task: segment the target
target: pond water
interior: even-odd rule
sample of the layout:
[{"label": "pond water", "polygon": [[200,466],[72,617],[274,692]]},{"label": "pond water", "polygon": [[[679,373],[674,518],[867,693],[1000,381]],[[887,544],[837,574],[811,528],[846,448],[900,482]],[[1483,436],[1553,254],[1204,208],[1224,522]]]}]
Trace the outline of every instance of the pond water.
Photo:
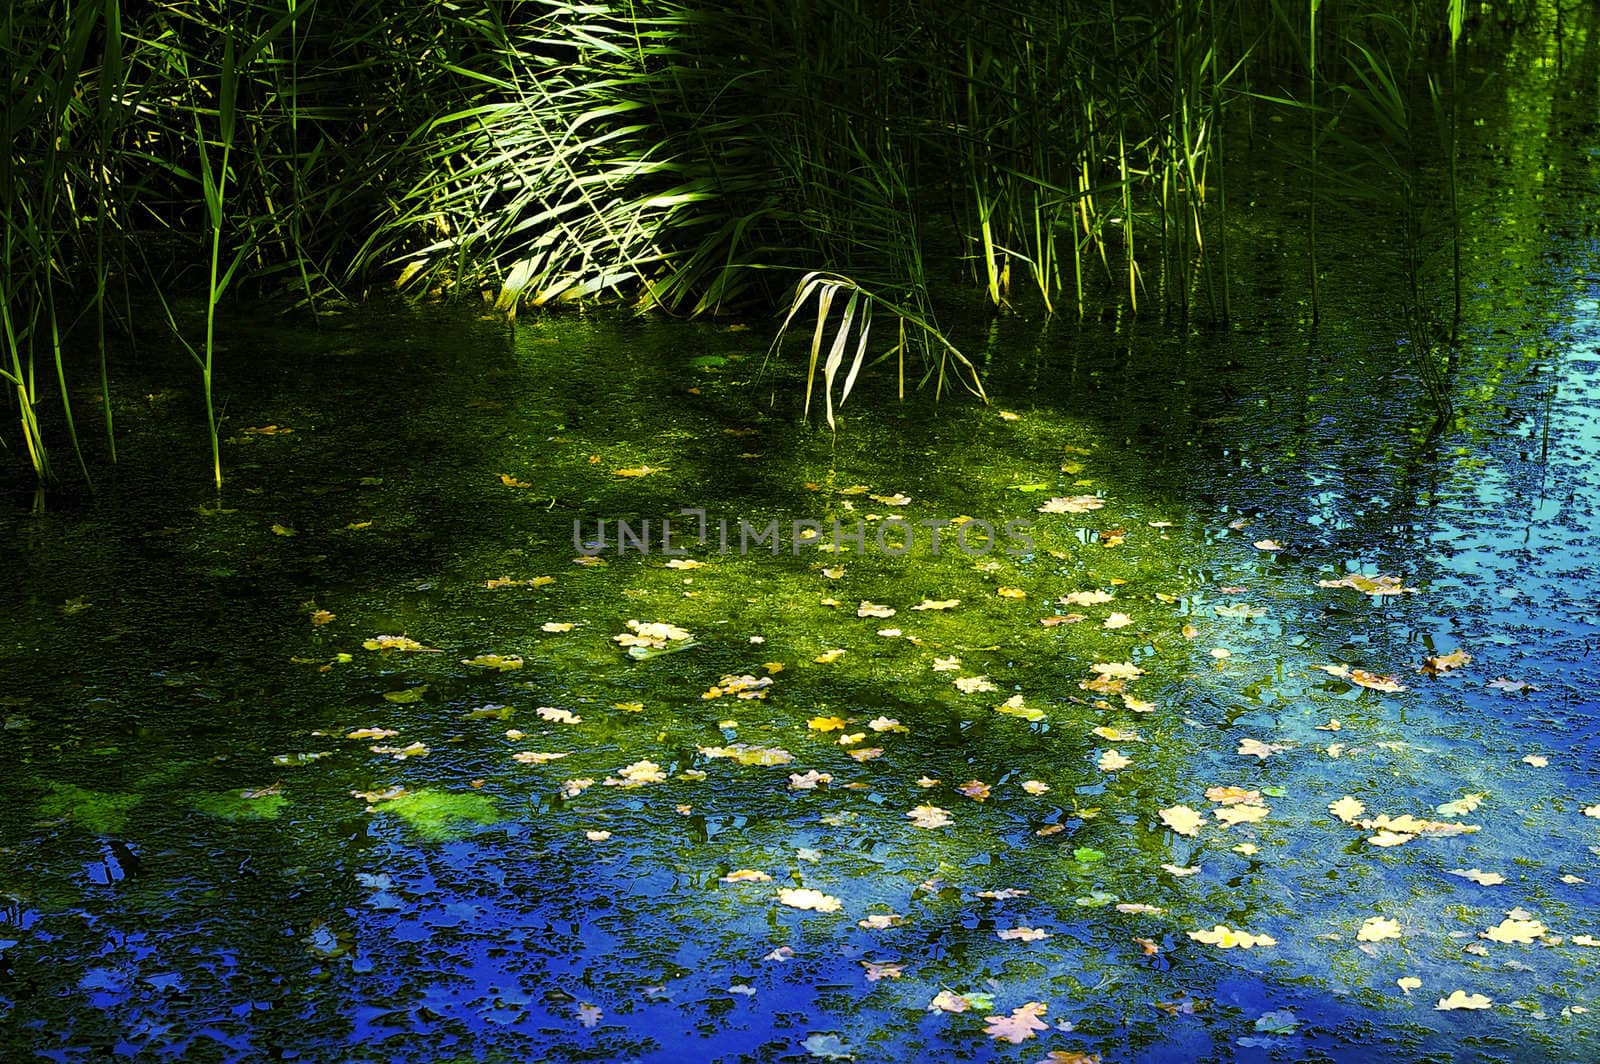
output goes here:
[{"label": "pond water", "polygon": [[[895,396],[880,366],[833,433],[796,421],[797,367],[765,363],[765,329],[561,316],[508,327],[465,310],[377,304],[302,324],[240,315],[228,331],[224,493],[211,494],[193,390],[166,368],[129,362],[115,386],[123,458],[92,499],[8,497],[0,532],[15,548],[0,598],[1,743],[10,799],[0,811],[0,1039],[9,1057],[223,1060],[1587,1060],[1600,1058],[1598,608],[1600,320],[1593,147],[1538,135],[1574,120],[1516,104],[1517,81],[1492,116],[1512,173],[1543,173],[1538,197],[1478,181],[1455,416],[1436,439],[1392,322],[1382,273],[1340,294],[1316,332],[1293,301],[1254,308],[1238,328],[1175,333],[1154,321],[1046,324],[1018,314],[968,336],[994,403]],[[1294,222],[1263,214],[1257,273],[1292,274]],[[617,520],[651,533],[648,554],[616,540]],[[777,521],[777,550],[739,538]]]}]

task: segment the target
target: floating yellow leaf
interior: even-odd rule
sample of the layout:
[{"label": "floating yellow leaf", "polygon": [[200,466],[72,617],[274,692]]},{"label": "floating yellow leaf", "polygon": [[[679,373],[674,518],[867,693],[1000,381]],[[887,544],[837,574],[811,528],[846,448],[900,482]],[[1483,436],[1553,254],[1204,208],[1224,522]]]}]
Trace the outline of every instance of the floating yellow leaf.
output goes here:
[{"label": "floating yellow leaf", "polygon": [[893,616],[898,612],[894,608],[873,603],[867,600],[861,600],[857,610],[857,617],[887,618]]},{"label": "floating yellow leaf", "polygon": [[939,1011],[949,1013],[963,1013],[971,1010],[973,1006],[970,999],[947,990],[941,990],[926,1007],[926,1011]]},{"label": "floating yellow leaf", "polygon": [[1136,730],[1126,729],[1113,726],[1099,726],[1091,730],[1093,735],[1115,742],[1144,742]]},{"label": "floating yellow leaf", "polygon": [[1208,800],[1223,805],[1245,804],[1258,802],[1261,796],[1259,791],[1247,789],[1235,786],[1214,786],[1206,789],[1205,796]]},{"label": "floating yellow leaf", "polygon": [[391,738],[396,736],[400,733],[396,730],[374,727],[368,727],[355,730],[347,734],[346,738],[354,740],[377,739]]},{"label": "floating yellow leaf", "polygon": [[1276,552],[1285,549],[1283,545],[1271,539],[1264,539],[1253,542],[1255,549],[1267,552]]},{"label": "floating yellow leaf", "polygon": [[932,665],[933,671],[955,671],[959,668],[961,661],[959,657],[952,656],[943,658],[935,658]]},{"label": "floating yellow leaf", "polygon": [[1094,663],[1090,665],[1090,670],[1103,677],[1121,679],[1134,679],[1144,675],[1143,669],[1131,663],[1125,662],[1112,662],[1110,663]]},{"label": "floating yellow leaf", "polygon": [[1386,848],[1400,845],[1413,839],[1414,835],[1407,833],[1399,833],[1386,830],[1382,830],[1365,840],[1370,844],[1382,848]]},{"label": "floating yellow leaf", "polygon": [[842,649],[830,649],[820,654],[813,658],[814,662],[820,664],[829,664],[837,661],[846,654],[846,650]]},{"label": "floating yellow leaf", "polygon": [[1275,754],[1291,748],[1289,744],[1269,744],[1253,738],[1245,738],[1240,740],[1239,746],[1236,752],[1242,756],[1254,756],[1263,761]]},{"label": "floating yellow leaf", "polygon": [[1351,823],[1365,811],[1365,807],[1363,803],[1347,794],[1329,805],[1327,809],[1341,821],[1347,824]]},{"label": "floating yellow leaf", "polygon": [[1048,514],[1082,514],[1103,508],[1105,500],[1093,495],[1081,495],[1069,497],[1055,497],[1048,500],[1037,508],[1037,512]]},{"label": "floating yellow leaf", "polygon": [[1440,998],[1434,1009],[1438,1011],[1461,1010],[1479,1010],[1491,1008],[1492,998],[1479,994],[1468,994],[1461,990],[1455,990],[1448,997]]},{"label": "floating yellow leaf", "polygon": [[1029,942],[1044,940],[1052,937],[1050,933],[1043,930],[1023,926],[1019,926],[1010,929],[997,931],[997,938],[1008,941],[1012,940]]},{"label": "floating yellow leaf", "polygon": [[1436,808],[1436,812],[1445,816],[1456,817],[1465,815],[1475,811],[1487,795],[1483,792],[1468,793],[1459,799],[1442,804]]},{"label": "floating yellow leaf", "polygon": [[1139,699],[1132,695],[1125,693],[1121,695],[1123,703],[1128,710],[1135,713],[1151,713],[1156,709],[1156,705],[1152,702]]},{"label": "floating yellow leaf", "polygon": [[1038,1002],[1029,1002],[1024,1005],[1014,1009],[1009,1016],[985,1016],[987,1025],[984,1032],[992,1038],[1016,1044],[1035,1037],[1037,1031],[1048,1030],[1048,1025],[1040,1019],[1047,1011],[1048,1005]]},{"label": "floating yellow leaf", "polygon": [[1000,597],[1012,599],[1022,599],[1026,598],[1028,593],[1021,589],[1008,586],[1003,586],[998,588],[996,593]]},{"label": "floating yellow leaf", "polygon": [[656,472],[663,471],[664,467],[651,467],[645,466],[620,469],[613,471],[613,475],[624,478],[636,478],[646,476]]},{"label": "floating yellow leaf", "polygon": [[1447,874],[1454,875],[1484,886],[1502,885],[1507,881],[1502,874],[1493,872],[1486,872],[1476,868],[1468,869],[1458,869],[1448,870]]},{"label": "floating yellow leaf", "polygon": [[991,789],[989,785],[979,780],[972,780],[957,787],[957,792],[978,802],[984,802],[990,795]]},{"label": "floating yellow leaf", "polygon": [[998,689],[985,675],[966,677],[959,677],[952,681],[953,685],[964,693],[969,694],[994,691]]},{"label": "floating yellow leaf", "polygon": [[868,728],[876,732],[889,732],[908,733],[910,729],[895,719],[881,716],[868,722]]},{"label": "floating yellow leaf", "polygon": [[1398,682],[1397,677],[1374,674],[1361,669],[1351,669],[1348,676],[1351,683],[1361,687],[1378,691],[1391,693],[1405,691],[1406,687]]},{"label": "floating yellow leaf", "polygon": [[332,622],[337,616],[333,613],[324,609],[318,609],[311,612],[309,616],[310,622],[313,626],[319,627]]},{"label": "floating yellow leaf", "polygon": [[953,609],[959,605],[960,599],[934,600],[925,598],[917,605],[910,608],[915,611],[940,611]]},{"label": "floating yellow leaf", "polygon": [[720,877],[719,882],[725,883],[758,882],[770,881],[772,877],[764,871],[749,869],[740,869],[731,872],[724,876]]},{"label": "floating yellow leaf", "polygon": [[1415,977],[1401,977],[1396,980],[1396,984],[1405,994],[1409,995],[1412,990],[1420,988],[1422,984],[1422,979]]},{"label": "floating yellow leaf", "polygon": [[1418,670],[1429,675],[1439,675],[1465,666],[1473,660],[1472,655],[1463,649],[1458,649],[1449,653],[1425,658]]},{"label": "floating yellow leaf", "polygon": [[362,645],[367,650],[425,653],[437,653],[441,651],[426,646],[406,636],[378,635],[365,640]]},{"label": "floating yellow leaf", "polygon": [[369,748],[371,752],[390,756],[395,760],[404,760],[414,757],[426,756],[430,752],[428,747],[419,741],[404,747],[373,746]]},{"label": "floating yellow leaf", "polygon": [[1096,589],[1095,590],[1072,592],[1062,597],[1058,600],[1061,605],[1072,606],[1089,606],[1102,604],[1112,601],[1115,596],[1111,593]]},{"label": "floating yellow leaf", "polygon": [[1547,756],[1541,755],[1532,754],[1522,757],[1522,762],[1534,767],[1542,768],[1548,766],[1549,760]]},{"label": "floating yellow leaf", "polygon": [[930,804],[923,804],[915,807],[905,815],[912,821],[914,826],[927,829],[933,829],[947,826],[953,822],[949,816],[948,811]]},{"label": "floating yellow leaf", "polygon": [[808,720],[808,727],[813,730],[821,732],[835,731],[843,729],[847,723],[845,719],[834,716],[818,716]]},{"label": "floating yellow leaf", "polygon": [[1117,612],[1112,612],[1103,623],[1102,627],[1106,629],[1118,629],[1132,624],[1133,620],[1128,614]]},{"label": "floating yellow leaf", "polygon": [[1351,588],[1374,597],[1407,593],[1414,593],[1415,589],[1403,587],[1400,577],[1383,575],[1371,576],[1360,574],[1350,574],[1336,580],[1319,580],[1316,585],[1323,588]]},{"label": "floating yellow leaf", "polygon": [[586,830],[585,835],[588,840],[597,842],[609,840],[612,836],[612,832],[605,830]]},{"label": "floating yellow leaf", "polygon": [[1527,918],[1516,918],[1521,910],[1513,910],[1513,914],[1494,927],[1479,933],[1479,938],[1506,944],[1531,943],[1550,932],[1539,920]]},{"label": "floating yellow leaf", "polygon": [[1119,751],[1112,749],[1101,754],[1097,761],[1097,767],[1102,771],[1116,771],[1127,767],[1132,764],[1131,760],[1122,755]]},{"label": "floating yellow leaf", "polygon": [[1233,930],[1221,924],[1208,931],[1188,931],[1188,937],[1201,943],[1214,945],[1223,949],[1235,948],[1248,949],[1258,947],[1276,946],[1276,940],[1266,934],[1255,934],[1242,930]]},{"label": "floating yellow leaf", "polygon": [[512,760],[524,764],[543,764],[570,756],[568,752],[554,752],[522,751],[512,754]]},{"label": "floating yellow leaf", "polygon": [[731,759],[742,765],[751,765],[769,767],[787,764],[793,761],[793,755],[780,748],[766,748],[737,743],[729,746],[717,747],[697,747],[698,752],[703,756],[714,759]]},{"label": "floating yellow leaf", "polygon": [[826,913],[839,911],[842,904],[840,899],[810,888],[786,888],[779,891],[778,899],[781,904],[799,909]]},{"label": "floating yellow leaf", "polygon": [[882,756],[885,752],[883,748],[871,747],[873,748],[860,748],[848,751],[848,755],[859,762],[864,762],[877,759]]},{"label": "floating yellow leaf", "polygon": [[1357,939],[1361,942],[1376,942],[1391,939],[1398,939],[1402,937],[1400,925],[1397,921],[1380,917],[1370,917],[1365,920],[1358,932]]},{"label": "floating yellow leaf", "polygon": [[1184,804],[1159,810],[1160,819],[1165,825],[1178,834],[1191,837],[1197,836],[1204,821],[1203,815]]},{"label": "floating yellow leaf", "polygon": [[1024,705],[1023,695],[1018,694],[1013,696],[1005,702],[996,707],[996,712],[1007,715],[1012,715],[1031,722],[1037,722],[1045,719],[1046,715],[1042,710]]},{"label": "floating yellow leaf", "polygon": [[770,676],[759,678],[749,674],[741,675],[725,675],[712,687],[702,694],[702,700],[709,700],[731,695],[743,700],[766,699],[768,689],[774,684]]},{"label": "floating yellow leaf", "polygon": [[1025,791],[1028,795],[1037,796],[1042,795],[1051,790],[1050,785],[1038,780],[1027,780],[1020,784],[1021,789]]},{"label": "floating yellow leaf", "polygon": [[901,914],[895,913],[880,914],[871,914],[858,921],[858,926],[863,928],[876,930],[889,928],[903,922],[904,918]]},{"label": "floating yellow leaf", "polygon": [[541,631],[548,633],[563,633],[572,631],[575,626],[570,622],[546,622],[541,625]]},{"label": "floating yellow leaf", "polygon": [[1254,823],[1265,819],[1270,812],[1270,807],[1263,804],[1236,804],[1226,806],[1213,810],[1213,816],[1220,822],[1230,826],[1245,823]]},{"label": "floating yellow leaf", "polygon": [[696,559],[680,558],[674,558],[667,561],[666,567],[670,569],[687,571],[699,569],[707,567],[707,563]]},{"label": "floating yellow leaf", "polygon": [[619,771],[619,778],[608,778],[604,784],[608,786],[618,786],[630,789],[648,784],[665,782],[667,778],[666,772],[656,763],[647,759],[632,763]]},{"label": "floating yellow leaf", "polygon": [[482,654],[469,659],[461,659],[461,663],[468,666],[502,671],[514,671],[524,667],[524,659],[516,655]]}]

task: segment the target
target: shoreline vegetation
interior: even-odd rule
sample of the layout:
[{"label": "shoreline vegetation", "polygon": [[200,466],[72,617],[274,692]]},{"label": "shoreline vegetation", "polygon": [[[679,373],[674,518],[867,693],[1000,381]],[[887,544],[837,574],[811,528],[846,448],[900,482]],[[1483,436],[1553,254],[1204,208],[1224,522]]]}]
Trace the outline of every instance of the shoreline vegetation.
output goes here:
[{"label": "shoreline vegetation", "polygon": [[[738,4],[720,0],[480,0],[452,5],[183,0],[65,4],[35,0],[12,5],[0,29],[8,86],[0,286],[5,453],[44,481],[93,473],[84,447],[117,459],[107,354],[153,317],[192,361],[209,425],[213,477],[220,489],[218,318],[240,299],[286,302],[311,314],[386,286],[429,297],[483,300],[511,319],[524,309],[607,301],[683,318],[776,310],[775,355],[787,336],[806,368],[805,414],[819,408],[829,425],[865,366],[886,363],[906,383],[985,394],[977,364],[950,338],[948,294],[963,279],[991,312],[1019,305],[1069,319],[1155,314],[1173,329],[1232,321],[1252,276],[1239,237],[1250,208],[1229,194],[1242,161],[1270,159],[1299,203],[1305,267],[1291,298],[1315,324],[1335,278],[1317,240],[1342,216],[1388,232],[1362,267],[1393,273],[1395,334],[1440,426],[1448,412],[1459,330],[1463,227],[1457,187],[1463,105],[1492,73],[1465,59],[1552,45],[1580,68],[1594,38],[1579,9],[1551,0],[1475,4],[1462,0],[1162,0],[912,4],[841,0]],[[75,395],[98,391],[100,432]]]}]

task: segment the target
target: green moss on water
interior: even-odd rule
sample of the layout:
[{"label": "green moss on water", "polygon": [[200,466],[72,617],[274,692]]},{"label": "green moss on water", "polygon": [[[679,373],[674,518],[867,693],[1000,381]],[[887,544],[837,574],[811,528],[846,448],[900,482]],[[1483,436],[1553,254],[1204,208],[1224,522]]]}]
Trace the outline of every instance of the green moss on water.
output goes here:
[{"label": "green moss on water", "polygon": [[472,825],[488,826],[499,822],[500,815],[494,799],[483,794],[450,792],[424,789],[381,804],[378,810],[401,816],[422,837],[430,841],[442,841],[457,838],[469,833]]},{"label": "green moss on water", "polygon": [[66,783],[54,782],[49,785],[49,793],[40,805],[40,815],[52,819],[66,818],[84,829],[97,834],[116,834],[125,826],[129,812],[143,801],[143,796],[138,794],[94,791]]},{"label": "green moss on water", "polygon": [[282,794],[272,794],[246,800],[238,789],[199,796],[190,802],[191,806],[198,811],[210,816],[229,821],[272,820],[278,818],[288,799]]}]

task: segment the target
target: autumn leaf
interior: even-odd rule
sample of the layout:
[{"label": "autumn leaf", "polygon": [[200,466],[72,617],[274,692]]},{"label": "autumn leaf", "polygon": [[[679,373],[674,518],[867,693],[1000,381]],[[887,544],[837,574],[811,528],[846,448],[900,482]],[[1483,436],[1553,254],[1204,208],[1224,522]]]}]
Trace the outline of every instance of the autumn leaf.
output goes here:
[{"label": "autumn leaf", "polygon": [[914,611],[940,611],[953,609],[959,605],[960,599],[936,600],[925,598],[917,605],[910,608]]},{"label": "autumn leaf", "polygon": [[1235,786],[1212,786],[1205,791],[1205,796],[1208,800],[1222,805],[1243,804],[1258,802],[1261,796],[1260,791],[1247,789]]},{"label": "autumn leaf", "polygon": [[915,807],[905,815],[912,821],[914,826],[927,829],[935,829],[950,825],[954,821],[949,817],[948,811],[930,804],[923,804]]},{"label": "autumn leaf", "polygon": [[1017,694],[995,708],[998,713],[1014,716],[1030,722],[1038,722],[1046,719],[1046,714],[1035,707],[1025,706],[1023,695]]},{"label": "autumn leaf", "polygon": [[985,1033],[992,1038],[1016,1044],[1036,1037],[1036,1032],[1050,1029],[1041,1019],[1048,1009],[1047,1003],[1029,1002],[1012,1010],[1009,1016],[985,1016],[986,1024]]},{"label": "autumn leaf", "polygon": [[1265,934],[1253,934],[1247,931],[1230,929],[1225,925],[1219,924],[1209,931],[1187,931],[1188,937],[1201,943],[1214,945],[1222,949],[1237,948],[1246,949],[1273,946],[1277,944],[1275,939]]},{"label": "autumn leaf", "polygon": [[1456,817],[1467,815],[1475,811],[1487,795],[1483,792],[1468,793],[1459,799],[1442,804],[1436,808],[1436,812],[1443,816]]},{"label": "autumn leaf", "polygon": [[953,685],[964,693],[969,694],[994,691],[998,689],[986,676],[980,675],[969,677],[959,677],[952,681]]},{"label": "autumn leaf", "polygon": [[1165,825],[1178,834],[1191,837],[1197,836],[1204,821],[1202,814],[1186,805],[1179,805],[1159,810],[1160,819]]},{"label": "autumn leaf", "polygon": [[665,782],[667,778],[666,772],[656,762],[642,759],[627,766],[619,771],[619,778],[607,778],[604,782],[606,786],[616,786],[629,789],[653,783]]},{"label": "autumn leaf", "polygon": [[399,734],[397,730],[374,727],[367,727],[352,731],[346,735],[347,739],[358,740],[392,738]]},{"label": "autumn leaf", "polygon": [[337,616],[333,613],[324,609],[318,609],[313,611],[309,615],[310,623],[315,627],[319,627],[332,622]]},{"label": "autumn leaf", "polygon": [[961,663],[961,658],[954,656],[942,658],[935,658],[932,664],[933,671],[956,671],[959,667]]},{"label": "autumn leaf", "polygon": [[657,472],[664,471],[666,467],[652,467],[646,466],[619,469],[613,471],[613,475],[622,478],[637,478],[646,476]]},{"label": "autumn leaf", "polygon": [[1053,936],[1044,930],[1021,926],[1009,929],[997,931],[997,938],[1003,941],[1020,941],[1029,942],[1045,940]]},{"label": "autumn leaf", "polygon": [[602,1010],[597,1006],[582,1002],[577,1008],[577,1018],[581,1025],[587,1028],[594,1028],[603,1016]]},{"label": "autumn leaf", "polygon": [[1506,881],[1503,874],[1492,872],[1486,872],[1477,868],[1463,869],[1449,869],[1447,874],[1457,876],[1483,886],[1503,885]]},{"label": "autumn leaf", "polygon": [[392,652],[430,653],[441,653],[437,649],[428,647],[406,636],[378,635],[364,641],[362,647],[368,650]]},{"label": "autumn leaf", "polygon": [[990,795],[990,786],[979,780],[972,780],[956,787],[957,792],[978,802],[984,802]]},{"label": "autumn leaf", "polygon": [[842,904],[839,898],[808,888],[785,888],[778,891],[778,901],[782,904],[796,909],[828,913],[840,911]]},{"label": "autumn leaf", "polygon": [[1254,823],[1265,819],[1270,814],[1270,807],[1263,804],[1236,804],[1226,806],[1213,810],[1213,815],[1218,822],[1231,826],[1243,823]]},{"label": "autumn leaf", "polygon": [[1103,604],[1112,601],[1114,597],[1112,593],[1096,589],[1094,590],[1073,592],[1061,597],[1058,601],[1061,605],[1070,606],[1089,606]]},{"label": "autumn leaf", "polygon": [[896,913],[879,913],[870,915],[858,921],[858,926],[864,929],[873,930],[882,930],[899,924],[904,921],[903,915]]},{"label": "autumn leaf", "polygon": [[1104,500],[1093,495],[1081,495],[1069,497],[1055,497],[1048,500],[1037,508],[1037,512],[1048,514],[1080,514],[1104,508]]},{"label": "autumn leaf", "polygon": [[897,612],[894,608],[873,603],[867,600],[861,600],[857,610],[857,616],[863,618],[886,618],[894,616]]},{"label": "autumn leaf", "polygon": [[1455,990],[1448,997],[1440,998],[1435,1007],[1435,1011],[1464,1010],[1479,1010],[1491,1008],[1492,998],[1479,994],[1467,994],[1461,990]]},{"label": "autumn leaf", "polygon": [[1355,685],[1372,690],[1389,693],[1402,692],[1408,688],[1399,683],[1397,677],[1374,674],[1358,668],[1354,668],[1349,671],[1348,679]]},{"label": "autumn leaf", "polygon": [[1282,544],[1270,539],[1254,541],[1253,545],[1255,549],[1265,552],[1275,552],[1284,550],[1285,548]]},{"label": "autumn leaf", "polygon": [[714,759],[731,759],[742,765],[769,766],[778,766],[790,763],[794,759],[792,754],[780,748],[769,748],[754,746],[742,743],[736,743],[729,746],[715,747],[697,747],[697,751],[703,756]]},{"label": "autumn leaf", "polygon": [[890,963],[861,960],[860,963],[865,970],[865,976],[869,982],[875,982],[885,978],[900,979],[903,974],[903,965],[899,963]]},{"label": "autumn leaf", "polygon": [[1130,625],[1134,623],[1131,617],[1126,613],[1112,612],[1102,624],[1103,629],[1113,630]]},{"label": "autumn leaf", "polygon": [[1115,771],[1125,768],[1132,764],[1131,760],[1114,749],[1110,749],[1101,754],[1097,761],[1097,767],[1102,771],[1108,772]]},{"label": "autumn leaf", "polygon": [[1140,742],[1144,741],[1137,731],[1114,726],[1098,726],[1092,729],[1092,734],[1113,742]]},{"label": "autumn leaf", "polygon": [[1236,753],[1242,756],[1253,756],[1263,761],[1275,754],[1291,748],[1290,744],[1269,744],[1253,738],[1245,738],[1240,740],[1239,746]]},{"label": "autumn leaf", "polygon": [[1011,599],[1023,599],[1027,597],[1027,592],[1018,588],[1006,586],[1000,586],[996,592],[999,597]]},{"label": "autumn leaf", "polygon": [[1134,679],[1144,675],[1144,669],[1127,662],[1112,662],[1110,663],[1092,663],[1089,669],[1102,677],[1120,679]]},{"label": "autumn leaf", "polygon": [[1415,589],[1404,587],[1399,577],[1383,575],[1371,576],[1360,574],[1350,574],[1335,580],[1319,580],[1316,586],[1324,588],[1350,588],[1374,597],[1406,593],[1414,593]]},{"label": "autumn leaf", "polygon": [[524,667],[524,661],[522,657],[515,655],[491,654],[478,655],[469,659],[461,659],[461,663],[469,666],[504,672],[517,670]]},{"label": "autumn leaf", "polygon": [[1352,797],[1347,795],[1329,804],[1328,809],[1341,821],[1347,824],[1351,823],[1365,811],[1365,807],[1363,803]]},{"label": "autumn leaf", "polygon": [[513,761],[523,764],[544,764],[571,756],[568,752],[521,751],[511,755]]},{"label": "autumn leaf", "polygon": [[846,654],[846,650],[842,649],[830,649],[818,655],[812,659],[815,663],[822,664],[830,664],[839,660]]},{"label": "autumn leaf", "polygon": [[840,730],[846,727],[847,723],[845,719],[834,716],[817,716],[809,719],[807,723],[810,729],[820,732],[826,732]]},{"label": "autumn leaf", "polygon": [[789,788],[793,790],[815,790],[819,784],[831,783],[833,778],[829,773],[819,772],[815,770],[808,770],[805,774],[794,773],[789,776]]},{"label": "autumn leaf", "polygon": [[1366,839],[1367,843],[1380,848],[1388,848],[1400,845],[1412,840],[1416,836],[1409,833],[1400,833],[1387,830],[1380,830],[1374,835]]},{"label": "autumn leaf", "polygon": [[1524,944],[1533,942],[1549,933],[1548,929],[1539,921],[1521,909],[1512,909],[1501,923],[1480,933],[1478,937],[1491,941],[1508,944]]},{"label": "autumn leaf", "polygon": [[666,561],[666,568],[676,570],[686,571],[699,569],[707,567],[707,563],[696,559],[680,558],[674,558]]},{"label": "autumn leaf", "polygon": [[581,723],[583,718],[565,709],[555,707],[541,706],[535,709],[535,714],[542,719],[553,723],[574,724]]},{"label": "autumn leaf", "polygon": [[749,869],[739,869],[720,877],[719,882],[729,884],[734,884],[748,882],[765,882],[770,881],[772,877],[764,871]]},{"label": "autumn leaf", "polygon": [[548,633],[564,633],[572,631],[576,625],[570,622],[546,622],[541,625],[541,631]]},{"label": "autumn leaf", "polygon": [[909,733],[910,729],[896,719],[880,716],[868,722],[867,727],[876,732]]},{"label": "autumn leaf", "polygon": [[1542,690],[1536,685],[1518,680],[1514,680],[1503,676],[1487,682],[1484,686],[1506,692],[1518,694]]},{"label": "autumn leaf", "polygon": [[1465,666],[1473,660],[1472,655],[1463,649],[1458,649],[1443,655],[1426,657],[1423,662],[1418,668],[1423,673],[1436,676]]},{"label": "autumn leaf", "polygon": [[1042,781],[1030,779],[1022,782],[1020,786],[1023,791],[1032,796],[1039,796],[1045,794],[1051,790],[1050,786]]},{"label": "autumn leaf", "polygon": [[1379,917],[1369,917],[1363,923],[1358,932],[1357,939],[1361,942],[1375,942],[1401,938],[1402,934],[1398,921]]}]

